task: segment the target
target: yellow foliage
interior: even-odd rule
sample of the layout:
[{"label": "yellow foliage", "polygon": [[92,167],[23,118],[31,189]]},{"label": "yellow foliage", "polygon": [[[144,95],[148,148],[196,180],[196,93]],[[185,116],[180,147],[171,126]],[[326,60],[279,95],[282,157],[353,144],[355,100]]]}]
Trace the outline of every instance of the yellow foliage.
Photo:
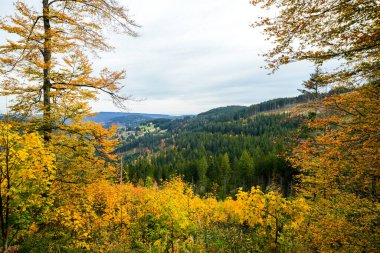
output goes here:
[{"label": "yellow foliage", "polygon": [[20,234],[29,230],[36,230],[36,225],[48,219],[48,212],[53,203],[54,190],[52,184],[56,177],[55,156],[43,144],[40,137],[34,133],[21,135],[13,129],[12,125],[6,122],[0,122],[0,221],[2,233],[2,244],[6,249],[15,237],[14,235]]},{"label": "yellow foliage", "polygon": [[[206,252],[211,246],[200,235],[205,234],[219,226],[231,227],[231,233],[235,236],[234,227],[242,229],[246,227],[263,240],[263,244],[270,243],[265,246],[268,250],[272,250],[280,245],[288,234],[293,236],[294,230],[298,229],[308,208],[305,202],[301,200],[292,201],[284,199],[279,195],[272,192],[265,194],[258,188],[252,188],[251,192],[239,192],[236,200],[229,198],[224,201],[218,201],[214,197],[202,198],[193,194],[193,189],[179,178],[175,178],[160,187],[154,185],[149,188],[137,186],[130,184],[115,184],[105,180],[100,180],[85,187],[85,192],[78,201],[71,201],[57,210],[57,221],[72,233],[75,239],[72,243],[73,247],[94,250],[98,252],[108,252],[112,250],[118,250],[131,251],[136,250],[156,252],[182,252],[192,249],[197,249],[197,252]],[[257,242],[251,241],[249,247],[254,248]]]}]

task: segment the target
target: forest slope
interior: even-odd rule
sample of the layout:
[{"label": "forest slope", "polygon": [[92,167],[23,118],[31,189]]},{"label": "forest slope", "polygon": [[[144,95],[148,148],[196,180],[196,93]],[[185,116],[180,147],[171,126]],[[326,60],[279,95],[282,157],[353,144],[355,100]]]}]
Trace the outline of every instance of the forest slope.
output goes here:
[{"label": "forest slope", "polygon": [[134,128],[126,127],[119,130],[119,135],[125,140],[116,152],[124,154],[125,168],[125,177],[133,182],[145,185],[147,181],[154,180],[158,182],[168,179],[175,175],[181,175],[185,181],[192,183],[195,191],[202,194],[212,192],[221,198],[236,193],[237,188],[249,189],[252,185],[259,185],[263,188],[270,187],[279,187],[283,193],[288,194],[292,191],[292,175],[296,172],[283,157],[287,150],[285,143],[289,141],[289,136],[300,127],[303,116],[290,113],[301,104],[309,100],[309,96],[301,95],[294,98],[275,99],[247,107],[243,106],[231,106],[216,108],[193,117],[186,117],[182,119],[157,119],[149,121],[138,127]]}]

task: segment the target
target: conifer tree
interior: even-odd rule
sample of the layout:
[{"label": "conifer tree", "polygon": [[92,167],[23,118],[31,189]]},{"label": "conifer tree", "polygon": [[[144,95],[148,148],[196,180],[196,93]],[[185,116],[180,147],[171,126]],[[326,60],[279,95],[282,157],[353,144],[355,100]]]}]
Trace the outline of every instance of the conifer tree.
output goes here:
[{"label": "conifer tree", "polygon": [[240,177],[243,182],[243,188],[249,189],[249,187],[253,185],[254,169],[255,169],[253,160],[249,153],[245,150],[244,150],[239,160],[239,164],[238,165]]},{"label": "conifer tree", "polygon": [[229,157],[227,153],[226,153],[222,156],[221,165],[221,171],[223,175],[223,179],[222,177],[223,183],[223,196],[225,197],[227,193],[227,189],[231,175],[231,166]]},{"label": "conifer tree", "polygon": [[199,182],[201,192],[204,193],[206,189],[207,178],[206,174],[208,169],[208,163],[206,157],[202,157],[197,163],[197,170]]},{"label": "conifer tree", "polygon": [[323,74],[319,66],[318,65],[315,69],[314,73],[311,74],[309,80],[303,82],[304,89],[298,90],[300,91],[304,94],[307,95],[311,95],[314,101],[318,100],[320,97],[321,93],[321,89],[326,85],[323,80]]}]

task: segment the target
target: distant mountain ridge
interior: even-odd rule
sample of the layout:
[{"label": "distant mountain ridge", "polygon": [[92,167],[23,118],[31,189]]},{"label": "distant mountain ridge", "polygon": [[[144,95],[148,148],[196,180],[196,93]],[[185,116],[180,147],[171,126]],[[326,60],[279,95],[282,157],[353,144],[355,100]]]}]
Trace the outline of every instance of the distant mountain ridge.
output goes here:
[{"label": "distant mountain ridge", "polygon": [[218,107],[205,112],[203,112],[197,115],[197,116],[201,116],[210,117],[217,116],[221,114],[234,113],[235,113],[242,110],[247,108],[247,106],[235,105],[228,105],[230,106]]},{"label": "distant mountain ridge", "polygon": [[174,119],[183,118],[183,116],[178,116],[163,114],[159,114],[137,113],[115,112],[98,112],[95,116],[89,117],[85,120],[91,121],[105,125],[106,127],[112,125],[112,124],[128,126],[136,126],[142,123],[156,119]]}]

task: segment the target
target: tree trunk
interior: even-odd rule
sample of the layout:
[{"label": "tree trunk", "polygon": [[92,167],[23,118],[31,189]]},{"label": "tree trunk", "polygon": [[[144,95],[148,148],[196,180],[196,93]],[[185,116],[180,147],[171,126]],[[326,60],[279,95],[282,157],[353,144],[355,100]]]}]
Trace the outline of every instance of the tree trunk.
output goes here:
[{"label": "tree trunk", "polygon": [[49,0],[43,0],[43,12],[44,34],[44,41],[43,58],[44,62],[43,77],[43,119],[43,133],[45,142],[49,142],[51,138],[52,129],[51,120],[51,96],[50,92],[51,88],[50,74],[51,66],[51,54],[52,56],[51,47],[51,30],[50,21],[49,4]]},{"label": "tree trunk", "polygon": [[[8,249],[9,226],[9,206],[10,198],[8,193],[9,193],[11,187],[10,182],[10,170],[9,165],[10,153],[10,149],[8,137],[7,138],[5,149],[5,171],[1,170],[1,176],[2,182],[4,178],[5,179],[7,180],[7,190],[4,195],[1,190],[0,188],[0,205],[1,219],[0,217],[1,225],[1,229],[3,248],[3,252],[6,252]],[[2,177],[4,176],[5,178]]]}]

